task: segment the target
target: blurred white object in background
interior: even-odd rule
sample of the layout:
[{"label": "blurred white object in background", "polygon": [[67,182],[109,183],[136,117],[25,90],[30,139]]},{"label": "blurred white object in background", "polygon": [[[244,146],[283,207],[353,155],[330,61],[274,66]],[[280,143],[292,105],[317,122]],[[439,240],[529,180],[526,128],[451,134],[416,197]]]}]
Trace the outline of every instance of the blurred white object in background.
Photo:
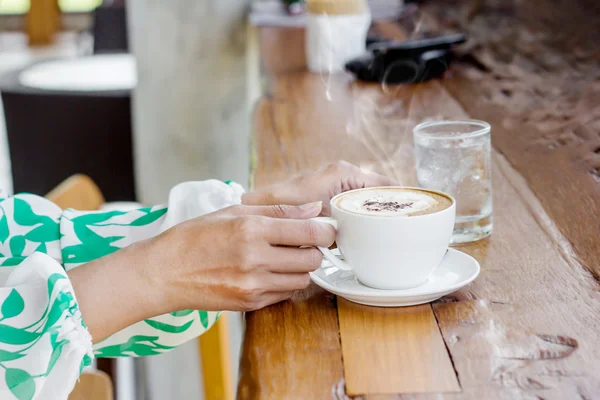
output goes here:
[{"label": "blurred white object in background", "polygon": [[[279,0],[261,0],[253,2],[250,15],[250,23],[255,26],[305,27],[307,22],[307,14],[291,15],[287,12],[283,3]],[[402,12],[404,0],[368,0],[369,9],[373,20],[392,20],[398,17]]]},{"label": "blurred white object in background", "polygon": [[[18,32],[6,32],[0,32],[0,75],[20,68],[32,62],[49,58],[68,57],[73,57],[77,54],[76,35],[72,33],[62,33],[57,35],[55,44],[51,46],[30,48],[27,44],[27,38],[25,34]],[[4,116],[4,110],[0,98],[0,187],[8,194],[13,194],[13,185],[9,151]]]},{"label": "blurred white object in background", "polygon": [[35,88],[49,90],[77,91],[130,90],[134,88],[137,81],[135,60],[130,54],[112,54],[108,55],[98,55],[64,60],[46,61],[26,69],[19,75],[19,80],[22,85]]},{"label": "blurred white object in background", "polygon": [[346,62],[351,59],[361,55],[366,51],[366,41],[367,33],[371,23],[371,15],[366,0],[343,0],[336,2],[321,0],[307,0],[307,11],[306,40],[305,44],[308,69],[313,72],[319,72],[332,73],[342,71]]}]

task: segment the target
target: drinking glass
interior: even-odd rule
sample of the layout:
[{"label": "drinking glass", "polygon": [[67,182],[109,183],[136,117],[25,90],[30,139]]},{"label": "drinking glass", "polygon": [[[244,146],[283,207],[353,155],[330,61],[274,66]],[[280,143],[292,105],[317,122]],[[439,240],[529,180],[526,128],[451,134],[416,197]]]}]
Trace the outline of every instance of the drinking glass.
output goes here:
[{"label": "drinking glass", "polygon": [[491,234],[493,222],[492,213],[491,148],[491,126],[486,122],[474,120],[444,121],[424,122],[413,129],[415,150],[417,179],[420,186],[427,189],[438,190],[452,195],[456,201],[456,220],[452,238],[454,244],[476,241]]}]

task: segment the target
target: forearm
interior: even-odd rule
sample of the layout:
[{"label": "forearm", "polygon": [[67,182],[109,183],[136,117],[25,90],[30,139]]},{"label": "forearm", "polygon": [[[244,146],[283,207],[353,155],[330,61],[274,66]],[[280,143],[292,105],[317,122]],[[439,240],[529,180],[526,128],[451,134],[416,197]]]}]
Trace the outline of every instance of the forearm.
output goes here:
[{"label": "forearm", "polygon": [[68,274],[75,292],[83,319],[96,343],[121,330],[143,319],[163,314],[172,311],[164,291],[160,287],[160,279],[152,276],[152,271],[157,270],[150,264],[157,262],[150,249],[150,241],[141,241],[107,256],[103,257],[71,270]]}]

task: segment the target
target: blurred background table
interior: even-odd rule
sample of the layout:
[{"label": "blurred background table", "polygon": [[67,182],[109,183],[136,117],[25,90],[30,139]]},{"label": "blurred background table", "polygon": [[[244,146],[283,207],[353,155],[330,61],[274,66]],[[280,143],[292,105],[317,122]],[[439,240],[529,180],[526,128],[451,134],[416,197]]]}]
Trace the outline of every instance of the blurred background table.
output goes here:
[{"label": "blurred background table", "polygon": [[[12,170],[12,178],[15,192],[46,193],[70,175],[77,173],[87,174],[98,183],[108,201],[131,201],[135,199],[131,111],[131,94],[135,81],[135,63],[130,55],[105,55],[81,60],[71,59],[61,59],[28,65],[0,77],[0,93],[4,110]],[[94,74],[104,67],[112,72],[113,79],[98,80]],[[27,73],[33,78],[36,85],[24,84],[21,78]],[[69,74],[75,75],[72,80],[65,82],[60,79]],[[110,88],[103,87],[108,83]],[[110,160],[108,168],[106,160]]]},{"label": "blurred background table", "polygon": [[495,232],[486,240],[458,247],[478,259],[483,269],[475,283],[430,305],[385,309],[356,305],[334,297],[313,284],[287,301],[247,315],[238,391],[238,399],[323,399],[359,396],[366,399],[591,399],[600,397],[600,283],[600,84],[598,7],[594,1],[533,1],[525,2],[463,2],[428,1],[424,12],[382,27],[387,35],[414,35],[461,30],[471,36],[460,57],[443,79],[414,85],[385,87],[355,82],[349,75],[317,75],[306,72],[302,29],[267,27],[259,29],[265,93],[254,111],[254,136],[256,156],[254,186],[262,187],[304,170],[342,159],[397,177],[404,184],[415,183],[411,127],[428,118],[478,118],[492,123]]}]

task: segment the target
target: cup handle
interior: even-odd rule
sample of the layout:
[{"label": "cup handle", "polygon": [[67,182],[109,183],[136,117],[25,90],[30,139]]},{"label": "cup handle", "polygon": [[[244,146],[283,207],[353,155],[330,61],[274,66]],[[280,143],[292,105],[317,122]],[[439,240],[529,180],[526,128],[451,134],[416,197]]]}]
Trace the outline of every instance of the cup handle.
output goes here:
[{"label": "cup handle", "polygon": [[[327,247],[323,247],[317,246],[317,247],[321,252],[325,258],[338,268],[341,270],[352,271],[351,267],[344,261],[340,259],[330,251]],[[337,222],[334,218],[328,217],[318,217],[310,219],[317,222],[326,223],[332,226],[337,230],[338,224],[337,226]]]}]

